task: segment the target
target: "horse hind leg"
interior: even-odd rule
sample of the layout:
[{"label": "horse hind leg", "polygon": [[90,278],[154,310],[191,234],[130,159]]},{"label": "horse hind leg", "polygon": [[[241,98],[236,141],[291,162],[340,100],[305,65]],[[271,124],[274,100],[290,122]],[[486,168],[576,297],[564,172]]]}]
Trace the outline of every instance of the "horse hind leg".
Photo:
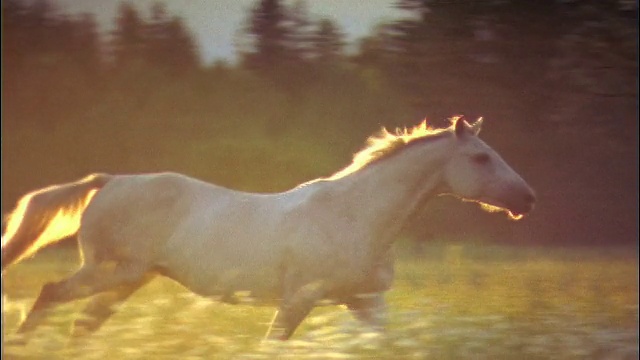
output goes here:
[{"label": "horse hind leg", "polygon": [[115,313],[116,307],[130,297],[133,293],[151,280],[155,276],[149,275],[138,282],[124,285],[118,287],[114,290],[101,293],[96,295],[84,309],[81,316],[74,321],[71,331],[72,338],[75,339],[94,333]]},{"label": "horse hind leg", "polygon": [[46,318],[50,311],[58,305],[90,296],[113,289],[129,287],[142,281],[148,273],[148,268],[142,264],[134,263],[126,263],[104,262],[100,264],[86,264],[69,278],[58,282],[45,284],[29,313],[18,329],[18,333],[25,336],[37,328]]},{"label": "horse hind leg", "polygon": [[368,294],[356,295],[346,300],[345,304],[352,313],[356,319],[369,326],[376,331],[380,331],[384,330],[387,320],[387,307],[385,302],[383,293],[376,293],[372,294]]}]

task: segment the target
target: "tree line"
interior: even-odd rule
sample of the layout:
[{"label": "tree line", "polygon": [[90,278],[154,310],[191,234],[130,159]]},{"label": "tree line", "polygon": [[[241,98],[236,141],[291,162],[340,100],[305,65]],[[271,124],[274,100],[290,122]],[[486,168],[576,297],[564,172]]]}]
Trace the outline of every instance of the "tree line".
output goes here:
[{"label": "tree line", "polygon": [[462,113],[470,117],[483,116],[488,120],[484,137],[540,191],[541,209],[524,225],[504,224],[467,206],[440,201],[430,206],[408,230],[414,237],[422,237],[425,220],[435,232],[457,233],[460,227],[450,219],[464,214],[470,218],[469,231],[487,237],[536,242],[601,243],[608,241],[629,242],[636,230],[635,205],[628,200],[628,194],[637,190],[637,176],[632,167],[637,146],[637,49],[637,3],[625,1],[458,1],[398,0],[394,6],[407,12],[404,19],[380,23],[371,34],[348,49],[345,34],[333,20],[311,16],[304,1],[256,0],[236,38],[238,61],[203,64],[197,43],[183,19],[172,15],[160,1],[145,10],[125,1],[119,6],[112,34],[100,34],[94,15],[70,16],[47,0],[3,0],[2,100],[3,214],[27,191],[97,171],[119,173],[173,170],[244,191],[282,191],[310,178],[328,175],[345,165],[367,136],[381,127],[411,126],[426,116],[437,126],[446,125],[445,117]]}]

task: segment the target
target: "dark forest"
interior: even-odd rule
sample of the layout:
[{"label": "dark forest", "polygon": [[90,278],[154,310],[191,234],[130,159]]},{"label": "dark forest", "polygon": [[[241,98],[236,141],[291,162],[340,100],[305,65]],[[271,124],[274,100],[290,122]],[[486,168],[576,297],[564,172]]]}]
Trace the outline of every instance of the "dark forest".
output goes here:
[{"label": "dark forest", "polygon": [[143,11],[124,1],[120,6],[112,34],[99,33],[94,15],[69,16],[46,0],[28,1],[2,1],[2,214],[6,214],[23,193],[52,184],[68,182],[93,172],[128,173],[175,171],[235,189],[257,192],[283,191],[312,178],[329,175],[344,166],[369,136],[381,128],[413,126],[426,117],[435,126],[446,126],[448,117],[463,113],[467,118],[485,117],[482,136],[538,191],[537,210],[519,223],[446,198],[431,203],[406,228],[408,238],[474,239],[508,244],[581,245],[635,244],[638,232],[638,111],[637,2],[611,1],[449,1],[399,0],[396,5],[414,13],[410,19],[381,24],[351,52],[346,50],[345,34],[333,20],[313,18],[301,2],[258,0],[248,13],[237,44],[239,62],[202,63],[197,44],[184,20],[169,13],[161,2]]}]

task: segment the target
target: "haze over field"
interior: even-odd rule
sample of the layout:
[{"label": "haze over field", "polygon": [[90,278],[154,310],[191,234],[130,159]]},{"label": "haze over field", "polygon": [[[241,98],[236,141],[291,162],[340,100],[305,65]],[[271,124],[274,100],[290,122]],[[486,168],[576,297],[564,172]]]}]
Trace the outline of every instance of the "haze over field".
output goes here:
[{"label": "haze over field", "polygon": [[[237,57],[234,42],[237,35],[245,24],[248,10],[255,4],[256,0],[219,0],[215,1],[199,0],[163,0],[170,13],[181,17],[193,34],[200,48],[203,61],[208,64],[218,60],[236,61]],[[391,22],[412,16],[410,12],[394,7],[395,0],[369,0],[365,1],[349,0],[323,0],[319,1],[300,2],[304,3],[312,17],[319,19],[326,18],[336,22],[345,33],[347,39],[353,49],[356,42],[369,34],[380,23]],[[94,13],[102,34],[113,33],[115,20],[120,0],[90,0],[86,1],[64,0],[56,0],[52,2],[70,14]],[[149,15],[149,10],[158,0],[139,0],[131,3],[144,14]]]}]

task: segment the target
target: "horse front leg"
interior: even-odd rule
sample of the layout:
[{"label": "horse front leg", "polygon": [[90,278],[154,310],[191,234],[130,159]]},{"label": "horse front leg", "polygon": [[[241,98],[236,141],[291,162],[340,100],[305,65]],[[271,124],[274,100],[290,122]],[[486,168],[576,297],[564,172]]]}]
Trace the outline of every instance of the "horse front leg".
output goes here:
[{"label": "horse front leg", "polygon": [[285,294],[279,308],[274,317],[265,338],[279,340],[288,340],[292,335],[296,329],[311,311],[315,306],[317,301],[322,299],[326,293],[326,288],[322,282],[314,282],[301,287],[291,295]]}]

